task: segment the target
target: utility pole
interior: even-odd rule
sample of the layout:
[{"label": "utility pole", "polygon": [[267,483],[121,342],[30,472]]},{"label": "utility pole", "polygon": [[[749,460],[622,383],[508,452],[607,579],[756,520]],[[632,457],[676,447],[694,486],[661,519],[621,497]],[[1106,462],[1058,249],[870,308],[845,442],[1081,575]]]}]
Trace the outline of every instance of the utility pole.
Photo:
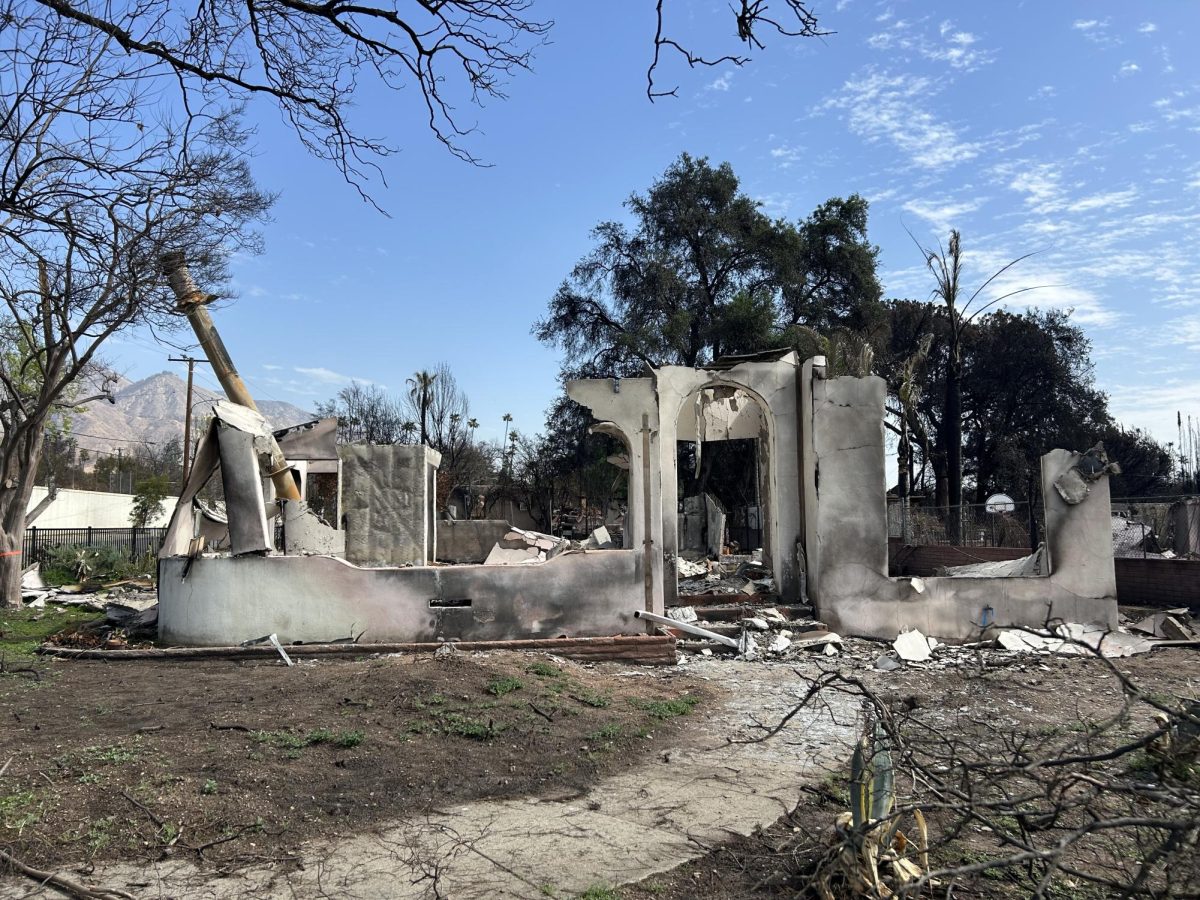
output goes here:
[{"label": "utility pole", "polygon": [[190,473],[191,425],[192,417],[193,379],[194,365],[198,362],[208,362],[208,359],[199,359],[188,356],[181,357],[169,357],[167,361],[176,362],[187,362],[188,368],[185,409],[182,472],[180,489],[181,493]]}]

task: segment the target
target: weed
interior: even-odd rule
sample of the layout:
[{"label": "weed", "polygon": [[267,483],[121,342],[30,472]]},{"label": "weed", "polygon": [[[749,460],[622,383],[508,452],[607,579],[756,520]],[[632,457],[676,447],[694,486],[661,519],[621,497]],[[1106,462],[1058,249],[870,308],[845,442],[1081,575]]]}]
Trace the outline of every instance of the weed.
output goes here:
[{"label": "weed", "polygon": [[641,709],[654,719],[665,720],[689,714],[700,702],[700,698],[689,695],[685,695],[676,699],[652,701],[631,701],[637,708]]},{"label": "weed", "polygon": [[527,672],[536,676],[546,678],[554,678],[563,674],[561,670],[552,664],[541,661],[530,664],[526,669]]},{"label": "weed", "polygon": [[100,774],[92,772],[88,772],[79,776],[77,780],[79,784],[97,784],[101,782],[102,778]]},{"label": "weed", "polygon": [[624,731],[623,726],[619,723],[609,723],[588,735],[589,740],[595,742],[609,742],[614,741],[623,736]]},{"label": "weed", "polygon": [[265,731],[261,730],[253,733],[253,740],[282,750],[298,750],[308,745],[307,737],[282,730],[272,731]]},{"label": "weed", "polygon": [[490,740],[505,730],[506,726],[496,724],[490,720],[486,723],[481,720],[461,715],[457,713],[449,713],[439,718],[439,724],[443,733],[484,741]]},{"label": "weed", "polygon": [[595,708],[607,708],[611,703],[611,696],[607,694],[602,694],[597,692],[585,690],[581,690],[576,693],[569,695],[574,699],[588,706]]},{"label": "weed", "polygon": [[337,734],[333,742],[339,748],[347,749],[355,747],[362,743],[365,738],[365,732],[361,730],[343,730]]},{"label": "weed", "polygon": [[[137,760],[140,754],[140,750],[137,746],[127,747],[119,743],[107,746],[91,746],[85,747],[80,755],[81,761],[99,763],[120,764]],[[136,738],[134,744],[138,744]]]},{"label": "weed", "polygon": [[518,690],[522,689],[524,686],[520,679],[513,677],[504,677],[495,679],[488,684],[486,688],[487,692],[495,696],[499,697]]},{"label": "weed", "polygon": [[619,894],[613,889],[609,887],[601,885],[594,885],[579,895],[579,900],[620,900]]},{"label": "weed", "polygon": [[218,790],[218,783],[213,779],[206,779],[202,786],[201,785],[200,793],[204,795],[215,795]]},{"label": "weed", "polygon": [[26,791],[0,796],[0,821],[5,829],[15,830],[19,834],[28,826],[34,824],[40,820],[45,808],[43,803],[33,791]]},{"label": "weed", "polygon": [[544,897],[554,898],[556,894],[555,888],[549,884],[543,884],[539,886],[539,891]]}]

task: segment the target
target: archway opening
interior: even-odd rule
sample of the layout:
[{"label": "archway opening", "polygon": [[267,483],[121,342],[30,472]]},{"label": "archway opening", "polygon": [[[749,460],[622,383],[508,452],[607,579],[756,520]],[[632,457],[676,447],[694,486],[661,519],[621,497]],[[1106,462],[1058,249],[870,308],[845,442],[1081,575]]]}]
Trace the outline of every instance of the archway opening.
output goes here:
[{"label": "archway opening", "polygon": [[742,387],[721,384],[705,386],[688,396],[680,409],[676,429],[676,453],[678,556],[692,563],[691,572],[701,560],[718,561],[725,555],[748,556],[761,550],[763,567],[772,570],[773,538],[770,527],[769,422],[760,400]]}]

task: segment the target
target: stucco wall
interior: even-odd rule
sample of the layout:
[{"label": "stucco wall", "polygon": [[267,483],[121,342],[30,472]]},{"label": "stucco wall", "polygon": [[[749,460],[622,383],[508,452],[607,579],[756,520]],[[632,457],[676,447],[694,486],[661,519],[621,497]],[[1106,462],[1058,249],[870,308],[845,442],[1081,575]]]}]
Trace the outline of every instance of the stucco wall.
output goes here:
[{"label": "stucco wall", "polygon": [[[162,641],[172,644],[224,646],[276,632],[282,641],[329,641],[365,631],[362,642],[421,642],[441,639],[488,640],[644,633],[632,612],[645,606],[640,551],[611,550],[564,554],[540,565],[429,567],[366,569],[332,557],[280,557],[198,558],[183,577],[187,559],[174,557],[161,560],[159,592],[159,633]],[[438,606],[470,600],[470,606]]]},{"label": "stucco wall", "polygon": [[[134,497],[128,494],[77,490],[60,488],[54,501],[38,518],[34,524],[40,528],[75,528],[79,527],[110,528],[129,527]],[[163,502],[163,513],[153,518],[147,523],[149,527],[165,527],[169,518],[169,511],[174,502],[172,498]],[[28,508],[32,509],[47,496],[47,487],[35,487]]]},{"label": "stucco wall", "polygon": [[342,466],[341,510],[343,527],[346,532],[346,559],[356,564],[368,566],[423,565],[432,559],[435,539],[428,469],[440,462],[439,454],[423,446],[350,444],[337,447]]}]

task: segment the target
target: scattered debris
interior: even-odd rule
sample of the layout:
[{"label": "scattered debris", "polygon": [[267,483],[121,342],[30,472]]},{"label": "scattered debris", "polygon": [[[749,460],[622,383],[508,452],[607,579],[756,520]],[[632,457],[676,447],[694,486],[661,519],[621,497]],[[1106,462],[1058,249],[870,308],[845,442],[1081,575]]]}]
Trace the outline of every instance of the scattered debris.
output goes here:
[{"label": "scattered debris", "polygon": [[588,550],[607,549],[616,549],[618,546],[612,538],[607,527],[602,525],[592,532],[584,543],[583,547]]},{"label": "scattered debris", "polygon": [[[948,577],[977,577],[981,578],[1010,577],[1037,577],[1049,574],[1045,562],[1044,543],[1033,554],[1011,560],[987,561],[957,566],[943,567],[938,570],[937,575]],[[918,593],[924,590],[923,582],[918,589]]]},{"label": "scattered debris", "polygon": [[513,527],[495,545],[483,565],[520,565],[544,562],[573,547],[571,542],[563,538]]},{"label": "scattered debris", "polygon": [[933,647],[937,645],[934,639],[927,638],[919,631],[914,629],[900,634],[892,644],[900,659],[910,662],[922,662],[927,660],[931,657]]},{"label": "scattered debris", "polygon": [[674,607],[667,610],[667,617],[677,622],[690,623],[698,621],[698,616],[693,606],[682,606],[680,607]]}]

